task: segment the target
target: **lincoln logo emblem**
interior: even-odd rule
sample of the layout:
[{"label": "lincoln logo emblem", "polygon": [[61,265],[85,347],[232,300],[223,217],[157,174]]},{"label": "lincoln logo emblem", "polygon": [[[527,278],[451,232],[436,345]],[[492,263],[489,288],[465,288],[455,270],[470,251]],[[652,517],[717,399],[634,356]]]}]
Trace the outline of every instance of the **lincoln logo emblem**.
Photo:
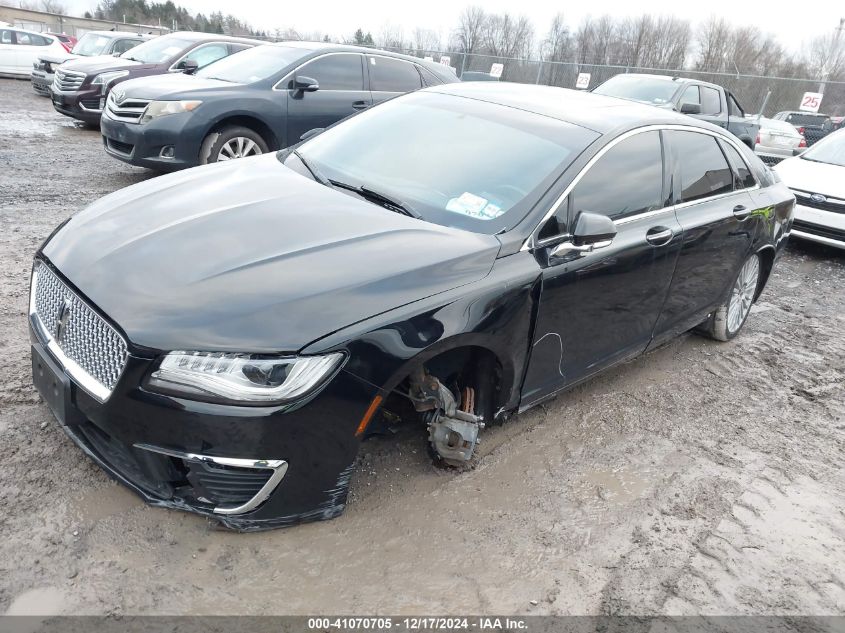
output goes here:
[{"label": "lincoln logo emblem", "polygon": [[63,337],[66,330],[68,319],[70,314],[71,302],[70,298],[65,298],[65,299],[57,315],[57,319],[55,331],[55,338],[58,343],[61,343]]}]

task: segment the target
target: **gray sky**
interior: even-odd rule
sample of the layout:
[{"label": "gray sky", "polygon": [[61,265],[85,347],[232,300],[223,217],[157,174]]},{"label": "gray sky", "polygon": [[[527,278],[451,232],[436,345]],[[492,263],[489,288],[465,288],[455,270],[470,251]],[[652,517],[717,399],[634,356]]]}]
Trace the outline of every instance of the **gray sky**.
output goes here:
[{"label": "gray sky", "polygon": [[[463,7],[471,3],[458,0],[369,0],[362,2],[331,0],[314,0],[303,2],[283,2],[264,0],[173,0],[194,13],[219,11],[235,14],[258,29],[293,28],[304,33],[321,32],[334,37],[350,36],[358,26],[376,36],[386,24],[403,27],[406,37],[418,26],[439,31],[445,44],[451,29],[456,25]],[[585,15],[597,16],[607,13],[616,15],[671,14],[696,22],[706,20],[713,11],[714,4],[705,2],[680,3],[676,0],[645,0],[641,2],[626,0],[591,0],[586,2],[558,4],[545,0],[484,0],[475,3],[490,12],[509,12],[529,16],[538,35],[544,35],[555,13],[562,11],[570,27],[576,26]],[[796,19],[795,6],[778,9],[776,2],[740,1],[721,5],[729,8],[728,18],[734,23],[756,25],[763,31],[782,37],[785,45],[792,50],[799,50],[802,41],[835,28],[840,17],[845,17],[845,8],[837,12],[838,3],[825,2],[814,5],[812,19]],[[70,12],[81,13],[96,6],[96,0],[64,0]]]}]

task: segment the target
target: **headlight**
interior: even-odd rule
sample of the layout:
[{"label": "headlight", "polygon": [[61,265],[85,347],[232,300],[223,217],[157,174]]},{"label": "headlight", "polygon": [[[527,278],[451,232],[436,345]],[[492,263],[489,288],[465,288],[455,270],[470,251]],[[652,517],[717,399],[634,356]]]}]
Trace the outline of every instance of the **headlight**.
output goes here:
[{"label": "headlight", "polygon": [[197,108],[203,101],[152,101],[147,106],[140,120],[141,123],[145,123],[155,118],[171,114],[190,112]]},{"label": "headlight", "polygon": [[320,356],[278,357],[235,353],[174,351],[164,356],[158,368],[151,375],[147,385],[153,390],[176,394],[192,399],[221,400],[244,404],[276,404],[299,399],[316,389],[338,368],[344,357],[343,353],[333,353]]},{"label": "headlight", "polygon": [[121,71],[117,71],[107,72],[96,75],[92,81],[92,85],[101,85],[101,94],[105,94],[108,84],[114,80],[129,74],[129,70],[123,70]]}]

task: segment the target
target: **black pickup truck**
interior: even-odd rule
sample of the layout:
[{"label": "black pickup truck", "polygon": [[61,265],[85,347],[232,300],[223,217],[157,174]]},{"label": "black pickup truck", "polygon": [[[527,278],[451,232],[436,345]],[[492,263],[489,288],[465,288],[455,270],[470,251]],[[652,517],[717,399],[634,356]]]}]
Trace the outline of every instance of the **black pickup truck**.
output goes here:
[{"label": "black pickup truck", "polygon": [[619,74],[596,87],[594,93],[637,101],[674,110],[717,125],[730,131],[753,150],[759,127],[753,120],[747,118],[736,97],[721,86],[693,79],[663,75],[641,74]]}]

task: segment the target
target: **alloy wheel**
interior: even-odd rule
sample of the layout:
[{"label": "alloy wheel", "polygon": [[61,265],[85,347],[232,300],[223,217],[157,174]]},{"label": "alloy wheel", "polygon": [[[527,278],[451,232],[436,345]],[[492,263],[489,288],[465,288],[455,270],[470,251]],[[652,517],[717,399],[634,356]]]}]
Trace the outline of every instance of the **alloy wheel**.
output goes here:
[{"label": "alloy wheel", "polygon": [[226,142],[221,148],[218,154],[217,161],[223,161],[250,156],[259,155],[263,153],[260,146],[251,139],[244,137],[235,137]]},{"label": "alloy wheel", "polygon": [[745,263],[740,271],[732,289],[727,311],[727,324],[729,332],[734,333],[740,328],[749,312],[752,304],[758,283],[759,271],[759,260],[758,256],[752,256]]}]

